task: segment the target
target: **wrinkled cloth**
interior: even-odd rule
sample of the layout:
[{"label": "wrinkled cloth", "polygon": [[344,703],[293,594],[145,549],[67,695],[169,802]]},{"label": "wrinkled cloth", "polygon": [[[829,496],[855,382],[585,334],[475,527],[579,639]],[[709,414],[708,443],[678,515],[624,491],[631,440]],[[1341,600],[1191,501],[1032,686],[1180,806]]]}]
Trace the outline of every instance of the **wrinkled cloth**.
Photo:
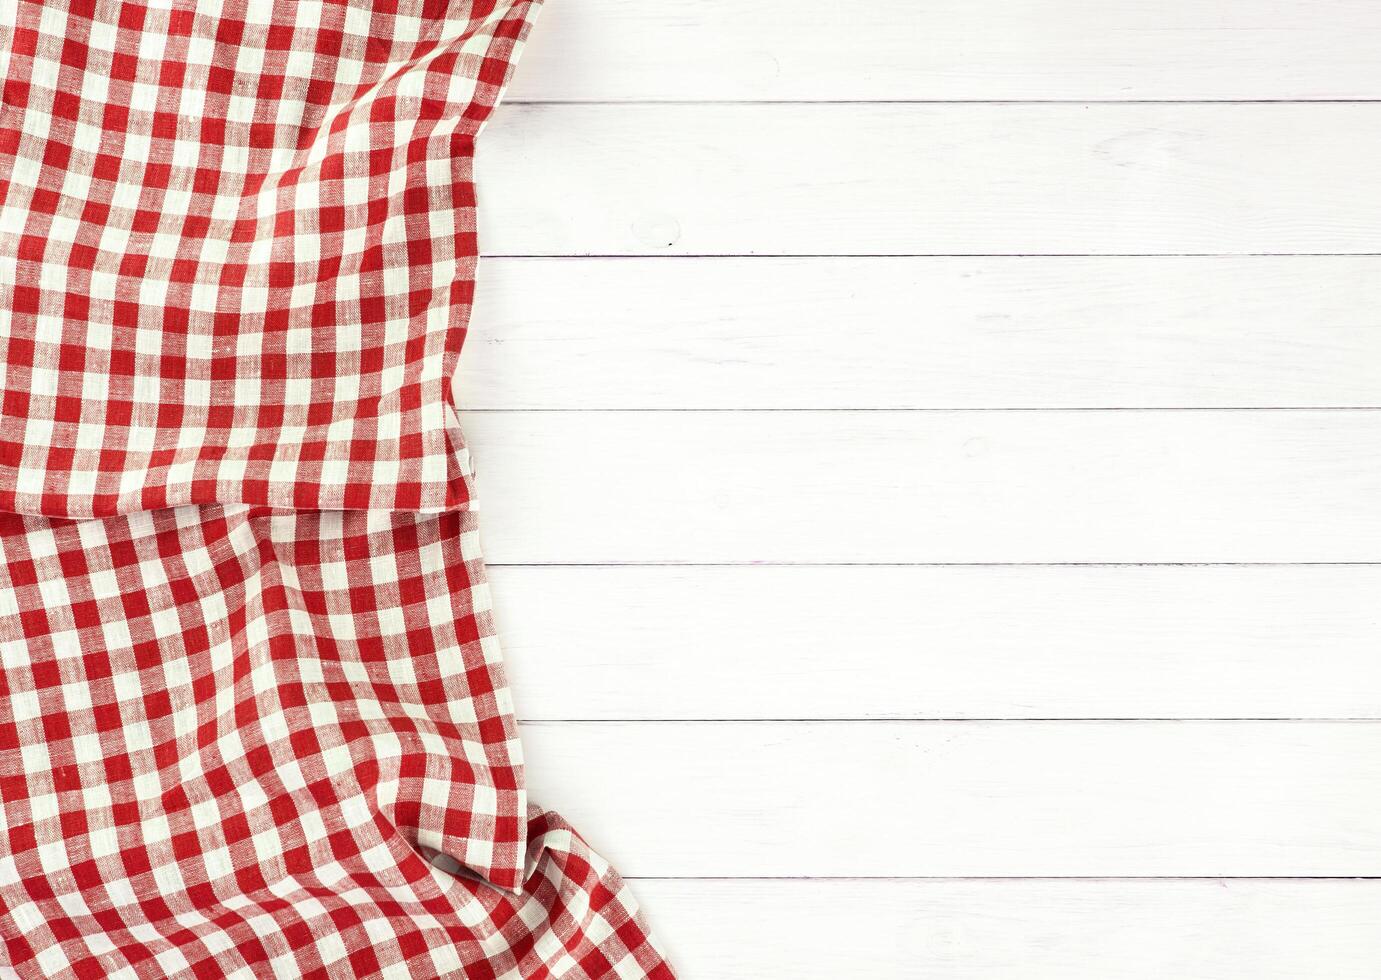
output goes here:
[{"label": "wrinkled cloth", "polygon": [[477,260],[473,143],[506,83],[538,5],[528,0],[231,0],[227,3],[0,0],[0,942],[0,976],[73,978],[672,977],[621,879],[557,816],[529,804],[476,531],[469,463],[450,387],[469,316]]}]

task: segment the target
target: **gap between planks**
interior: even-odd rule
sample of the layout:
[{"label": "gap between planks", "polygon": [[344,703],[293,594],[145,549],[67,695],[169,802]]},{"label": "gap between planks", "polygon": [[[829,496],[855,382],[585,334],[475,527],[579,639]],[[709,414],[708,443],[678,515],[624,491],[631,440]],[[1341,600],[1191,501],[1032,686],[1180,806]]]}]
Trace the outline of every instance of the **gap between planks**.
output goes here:
[{"label": "gap between planks", "polygon": [[605,253],[544,253],[540,251],[481,251],[480,258],[523,259],[545,262],[606,262],[621,258],[625,261],[643,261],[650,258],[690,260],[764,258],[817,259],[823,258],[854,259],[885,258],[1380,258],[1381,251],[871,251],[867,253],[791,253],[787,251],[745,251],[739,254],[728,251],[708,251],[704,253],[668,253],[664,251]]},{"label": "gap between planks", "polygon": [[966,724],[1053,725],[1078,724],[1101,725],[1120,725],[1146,723],[1165,724],[1217,723],[1230,724],[1254,722],[1314,724],[1366,725],[1377,723],[1381,718],[1366,716],[1346,717],[1324,716],[1248,716],[1230,717],[1204,716],[1192,717],[1159,716],[1137,717],[1130,716],[1048,717],[955,717],[855,717],[670,718],[666,717],[626,718],[520,718],[518,723],[539,724],[627,725],[669,724],[676,725],[712,725],[735,724],[771,725],[780,724],[849,725],[940,725]]},{"label": "gap between planks", "polygon": [[1222,99],[1200,98],[1168,99],[832,99],[694,99],[564,100],[520,98],[504,98],[503,105],[516,106],[562,107],[623,106],[833,106],[908,105],[941,106],[992,105],[1004,106],[1093,105],[1293,105],[1366,104],[1381,103],[1381,99],[1359,98],[1294,98]]},{"label": "gap between planks", "polygon": [[1204,567],[1369,567],[1381,564],[1374,561],[1278,561],[1124,562],[1055,562],[1051,561],[1011,562],[953,562],[817,561],[742,561],[736,562],[678,561],[518,562],[487,561],[488,568],[817,568],[866,568],[871,567],[894,568],[988,568],[1065,567],[1073,568]]},{"label": "gap between planks", "polygon": [[619,875],[624,881],[637,882],[1006,882],[1047,882],[1095,885],[1104,882],[1341,882],[1373,882],[1381,879],[1374,875],[1073,875],[1064,878],[1048,875],[763,875],[737,877],[732,875]]},{"label": "gap between planks", "polygon": [[987,724],[1053,724],[1224,723],[1228,724],[1256,722],[1314,724],[1322,723],[1367,724],[1381,722],[1381,716],[1093,716],[1086,717],[966,716],[941,717],[888,715],[876,717],[803,716],[799,717],[616,717],[604,718],[518,717],[519,724],[619,725],[624,724],[648,725],[669,724],[692,725],[739,724],[832,724],[851,725],[892,724],[939,725],[976,723]]},{"label": "gap between planks", "polygon": [[734,408],[730,407],[658,407],[486,408],[459,408],[462,416],[481,414],[502,415],[575,413],[597,414],[683,413],[706,414],[738,413],[743,414],[796,414],[829,413],[838,414],[905,413],[965,414],[974,413],[1077,413],[1122,412],[1152,413],[1169,412],[1229,413],[1240,412],[1381,412],[1381,406],[1347,406],[1333,405],[1311,406],[1186,406],[1008,406],[964,407],[761,407]]}]

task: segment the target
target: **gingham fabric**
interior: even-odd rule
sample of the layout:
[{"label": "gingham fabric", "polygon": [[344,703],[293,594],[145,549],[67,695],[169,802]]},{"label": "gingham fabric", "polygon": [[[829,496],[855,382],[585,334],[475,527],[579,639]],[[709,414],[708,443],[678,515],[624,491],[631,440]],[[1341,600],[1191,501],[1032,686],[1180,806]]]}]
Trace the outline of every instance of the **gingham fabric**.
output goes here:
[{"label": "gingham fabric", "polygon": [[527,804],[514,718],[490,617],[466,455],[449,387],[467,322],[477,256],[471,164],[475,138],[501,93],[537,6],[528,0],[235,0],[213,3],[0,0],[0,911],[0,978],[671,978],[624,884],[560,818]]}]

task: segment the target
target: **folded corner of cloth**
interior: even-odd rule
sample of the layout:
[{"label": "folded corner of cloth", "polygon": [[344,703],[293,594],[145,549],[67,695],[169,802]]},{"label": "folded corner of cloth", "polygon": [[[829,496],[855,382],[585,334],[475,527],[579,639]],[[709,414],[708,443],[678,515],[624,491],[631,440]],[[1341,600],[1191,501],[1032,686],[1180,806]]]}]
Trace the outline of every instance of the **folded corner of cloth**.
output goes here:
[{"label": "folded corner of cloth", "polygon": [[322,0],[292,4],[17,0],[0,23],[0,976],[63,978],[671,978],[671,973],[621,879],[556,815],[528,807],[517,728],[493,625],[465,452],[449,387],[468,322],[477,256],[471,158],[476,135],[498,101],[539,4],[534,0]]}]

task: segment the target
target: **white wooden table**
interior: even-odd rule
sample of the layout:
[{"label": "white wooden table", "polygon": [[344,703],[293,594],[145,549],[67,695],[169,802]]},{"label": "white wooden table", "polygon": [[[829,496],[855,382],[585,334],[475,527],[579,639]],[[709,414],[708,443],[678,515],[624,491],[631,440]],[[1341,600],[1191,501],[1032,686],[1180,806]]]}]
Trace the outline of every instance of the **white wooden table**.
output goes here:
[{"label": "white wooden table", "polygon": [[1381,102],[1381,5],[1371,0],[872,0],[549,0],[509,97],[480,142],[482,284],[459,386],[484,501],[485,540],[536,799],[563,812],[630,879],[686,980],[823,980],[884,976],[943,980],[1376,980],[1381,968]]}]

